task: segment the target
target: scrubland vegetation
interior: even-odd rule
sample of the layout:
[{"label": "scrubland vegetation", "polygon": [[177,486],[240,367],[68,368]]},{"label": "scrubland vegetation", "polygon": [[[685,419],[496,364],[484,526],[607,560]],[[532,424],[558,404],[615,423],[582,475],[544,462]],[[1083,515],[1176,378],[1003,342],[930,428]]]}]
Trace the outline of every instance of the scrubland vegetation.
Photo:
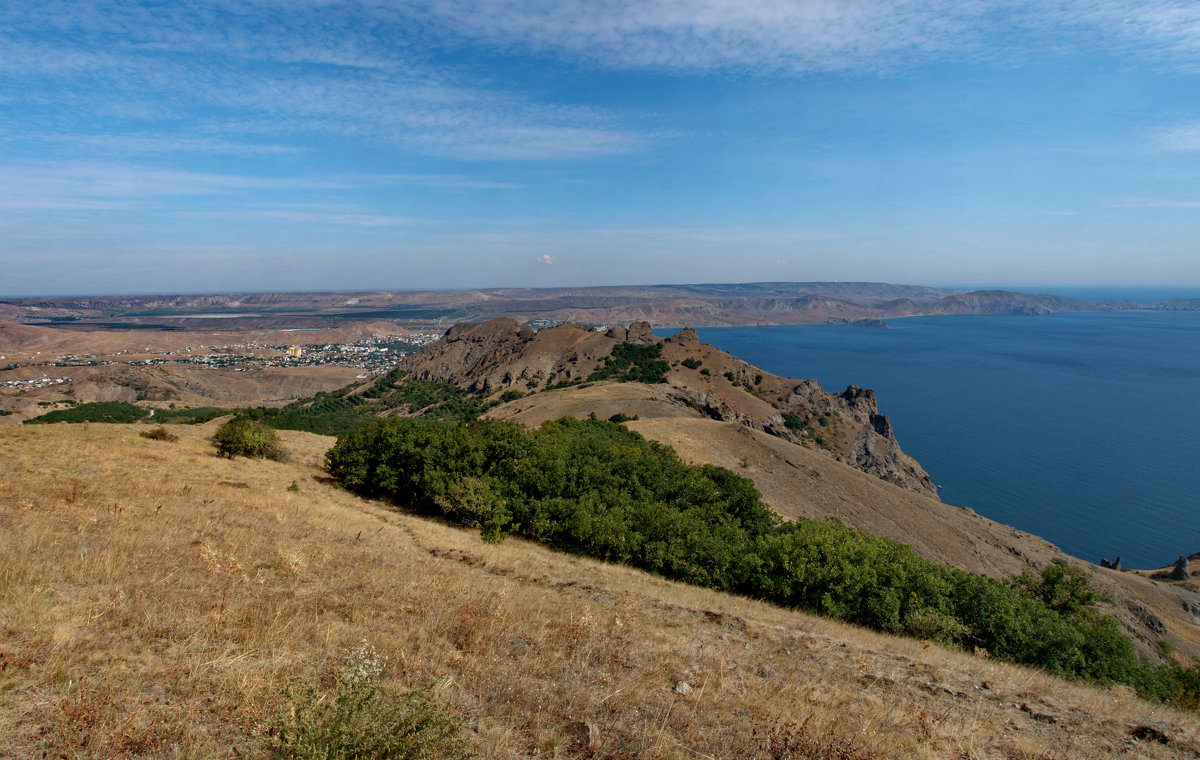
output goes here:
[{"label": "scrubland vegetation", "polygon": [[601,366],[589,375],[588,381],[607,380],[615,380],[623,382],[640,382],[651,384],[665,382],[666,375],[670,370],[670,364],[662,358],[662,343],[644,346],[627,343],[621,343],[614,346],[610,355],[604,358]]},{"label": "scrubland vegetation", "polygon": [[[300,724],[311,747],[382,719],[400,729],[404,716],[435,714],[461,726],[457,735],[479,759],[572,758],[938,760],[1076,760],[1120,756],[1185,760],[1200,751],[1200,716],[1137,700],[1125,687],[1099,688],[912,639],[889,636],[762,602],[679,583],[630,568],[557,552],[517,537],[496,546],[444,521],[426,519],[333,486],[321,464],[330,439],[297,432],[279,433],[290,462],[214,456],[211,427],[179,426],[173,445],[138,437],[142,426],[92,425],[0,428],[0,632],[0,758],[284,758]],[[355,692],[341,682],[356,672],[372,676],[371,686]],[[355,693],[368,709],[344,712]]]},{"label": "scrubland vegetation", "polygon": [[247,418],[238,418],[220,426],[214,434],[213,441],[220,455],[227,458],[233,458],[239,456],[256,458],[261,457],[281,461],[286,460],[286,453],[279,444],[275,431],[260,421]]},{"label": "scrubland vegetation", "polygon": [[326,456],[331,472],[350,488],[371,495],[383,495],[462,524],[480,526],[484,538],[495,541],[514,533],[562,550],[635,566],[673,579],[771,601],[885,631],[934,640],[1073,677],[1131,685],[1148,698],[1200,708],[1200,670],[1176,666],[1157,668],[1138,661],[1132,643],[1121,633],[1116,620],[1095,609],[1102,599],[1088,588],[1085,573],[1063,563],[1004,582],[923,560],[906,545],[862,533],[835,521],[782,521],[764,505],[750,481],[720,467],[685,465],[669,447],[653,443],[613,422],[562,418],[531,432],[517,425],[493,422],[441,425],[394,418],[364,426],[342,437]]},{"label": "scrubland vegetation", "polygon": [[125,423],[138,421],[148,416],[150,411],[142,407],[124,402],[94,402],[78,405],[64,409],[54,410],[34,418],[26,420],[24,424],[45,424],[61,422],[73,423],[90,422],[114,422]]}]

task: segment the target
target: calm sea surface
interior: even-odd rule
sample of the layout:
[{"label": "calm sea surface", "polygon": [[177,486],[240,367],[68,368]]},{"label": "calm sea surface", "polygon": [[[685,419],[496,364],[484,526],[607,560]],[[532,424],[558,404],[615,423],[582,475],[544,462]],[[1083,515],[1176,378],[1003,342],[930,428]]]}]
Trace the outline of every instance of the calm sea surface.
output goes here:
[{"label": "calm sea surface", "polygon": [[990,518],[1041,535],[1074,555],[1093,562],[1121,555],[1126,567],[1157,568],[1200,547],[1200,313],[1126,312],[1027,317],[983,316],[889,319],[889,330],[846,326],[797,326],[701,329],[701,339],[778,375],[817,379],[825,390],[839,391],[850,384],[876,389],[881,412],[890,416],[900,445],[928,470],[946,503],[970,507]]}]

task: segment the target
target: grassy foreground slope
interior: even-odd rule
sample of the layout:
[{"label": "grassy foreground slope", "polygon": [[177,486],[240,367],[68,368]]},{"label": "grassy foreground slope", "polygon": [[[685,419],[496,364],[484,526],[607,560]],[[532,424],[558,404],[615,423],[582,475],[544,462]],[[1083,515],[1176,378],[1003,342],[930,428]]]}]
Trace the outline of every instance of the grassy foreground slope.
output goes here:
[{"label": "grassy foreground slope", "polygon": [[914,641],[891,637],[553,552],[516,539],[493,547],[473,533],[401,513],[332,487],[319,463],[333,439],[301,433],[282,433],[291,463],[218,459],[208,441],[214,426],[179,426],[176,444],[146,440],[133,425],[7,427],[0,434],[0,749],[3,757],[232,757],[235,745],[251,757],[267,716],[280,707],[282,686],[293,676],[318,677],[346,650],[366,638],[389,662],[388,676],[403,688],[432,687],[431,696],[463,718],[468,738],[479,757],[695,757],[993,758],[1192,757],[1199,750],[1200,717],[1137,701],[1126,689],[1100,690]]}]

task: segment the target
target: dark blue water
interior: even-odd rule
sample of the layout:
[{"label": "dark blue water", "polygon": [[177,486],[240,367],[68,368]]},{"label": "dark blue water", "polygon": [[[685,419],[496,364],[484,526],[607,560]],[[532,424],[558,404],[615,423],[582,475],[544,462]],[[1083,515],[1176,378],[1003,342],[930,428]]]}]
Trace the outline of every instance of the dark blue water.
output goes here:
[{"label": "dark blue water", "polygon": [[1125,312],[1024,317],[994,316],[930,317],[889,320],[889,330],[846,326],[796,326],[700,329],[701,339],[774,373],[795,378],[816,378],[827,391],[853,384],[876,389],[882,413],[890,416],[902,448],[926,467],[947,503],[971,507],[987,517],[1043,536],[1070,553],[1093,562],[1121,554],[1126,567],[1160,567],[1200,548],[1200,313]]}]

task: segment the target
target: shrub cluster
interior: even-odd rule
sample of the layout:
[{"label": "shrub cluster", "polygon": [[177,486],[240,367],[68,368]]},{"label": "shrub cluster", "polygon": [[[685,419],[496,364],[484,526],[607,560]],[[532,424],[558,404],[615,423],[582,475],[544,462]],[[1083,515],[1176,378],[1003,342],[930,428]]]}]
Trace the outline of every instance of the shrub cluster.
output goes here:
[{"label": "shrub cluster", "polygon": [[261,407],[245,409],[239,412],[239,417],[260,421],[267,426],[279,430],[295,430],[325,435],[338,435],[349,431],[373,419],[373,415],[358,409],[362,402],[361,397],[351,395],[346,397],[327,396],[308,403],[293,403],[281,408]]},{"label": "shrub cluster", "polygon": [[231,459],[237,456],[257,458],[264,457],[279,461],[286,459],[286,454],[280,446],[275,431],[260,421],[244,417],[240,417],[221,425],[214,434],[213,441],[220,455]]},{"label": "shrub cluster", "polygon": [[327,455],[329,470],[352,490],[386,496],[465,525],[480,526],[486,539],[498,540],[517,533],[559,549],[635,566],[670,578],[763,599],[890,632],[906,634],[963,647],[981,647],[1003,659],[1036,665],[1056,674],[1132,684],[1144,695],[1178,703],[1200,693],[1200,674],[1192,669],[1153,668],[1140,662],[1113,617],[1100,614],[1083,571],[1061,563],[1003,582],[924,560],[905,544],[864,534],[835,520],[783,522],[770,511],[750,481],[718,466],[686,466],[672,450],[610,421],[562,418],[531,432],[513,424],[489,422],[442,426],[404,418],[375,422],[343,436]]},{"label": "shrub cluster", "polygon": [[646,346],[626,342],[615,345],[610,355],[604,358],[603,364],[588,376],[588,381],[594,381],[610,379],[622,382],[639,382],[654,384],[665,382],[667,374],[670,370],[670,364],[662,358],[662,343]]},{"label": "shrub cluster", "polygon": [[129,423],[138,421],[148,416],[149,412],[143,408],[126,402],[94,402],[81,404],[70,408],[52,411],[40,416],[27,420],[23,424],[38,424],[64,422],[73,423],[89,422],[108,423]]},{"label": "shrub cluster", "polygon": [[167,409],[156,409],[153,417],[156,422],[171,424],[203,424],[224,415],[230,414],[234,410],[216,407],[208,406],[204,407],[186,407]]}]

